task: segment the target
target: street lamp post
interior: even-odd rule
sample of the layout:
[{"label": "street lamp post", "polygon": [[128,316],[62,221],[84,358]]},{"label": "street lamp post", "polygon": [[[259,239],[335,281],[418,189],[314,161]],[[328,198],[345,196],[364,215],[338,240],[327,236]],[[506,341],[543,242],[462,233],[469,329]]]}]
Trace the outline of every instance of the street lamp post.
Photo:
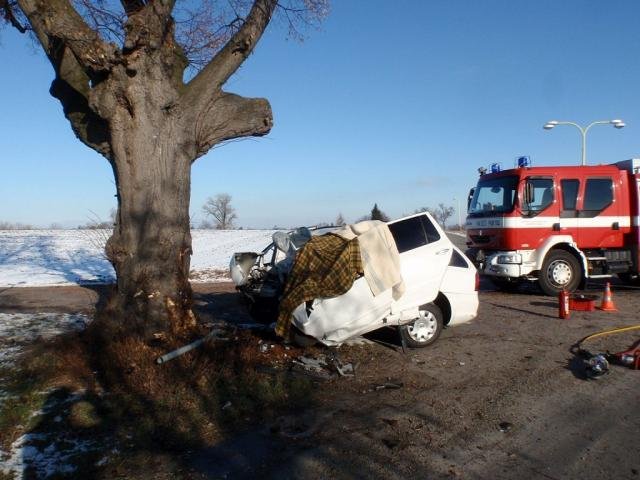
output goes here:
[{"label": "street lamp post", "polygon": [[453,197],[453,201],[457,201],[457,205],[458,221],[458,226],[461,231],[462,229],[461,217],[460,206],[460,201],[457,197]]},{"label": "street lamp post", "polygon": [[609,124],[613,125],[615,129],[620,129],[625,127],[625,123],[619,119],[615,119],[613,120],[599,121],[595,121],[591,123],[585,127],[582,127],[576,123],[567,121],[559,121],[553,120],[546,123],[543,127],[545,130],[549,130],[553,129],[556,125],[570,125],[576,127],[580,131],[582,140],[582,166],[586,165],[586,135],[588,131],[592,126],[602,124]]}]

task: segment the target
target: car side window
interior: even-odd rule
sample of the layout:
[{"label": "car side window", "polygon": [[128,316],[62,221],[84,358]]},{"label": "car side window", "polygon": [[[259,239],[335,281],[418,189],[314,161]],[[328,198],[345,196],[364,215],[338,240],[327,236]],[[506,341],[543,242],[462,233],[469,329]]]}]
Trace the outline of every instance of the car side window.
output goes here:
[{"label": "car side window", "polygon": [[426,215],[421,216],[423,225],[427,239],[427,243],[432,243],[437,241],[441,238],[437,230],[433,224]]},{"label": "car side window", "polygon": [[390,224],[389,228],[394,239],[399,253],[401,253],[426,245],[428,240],[423,227],[422,216],[418,216]]}]

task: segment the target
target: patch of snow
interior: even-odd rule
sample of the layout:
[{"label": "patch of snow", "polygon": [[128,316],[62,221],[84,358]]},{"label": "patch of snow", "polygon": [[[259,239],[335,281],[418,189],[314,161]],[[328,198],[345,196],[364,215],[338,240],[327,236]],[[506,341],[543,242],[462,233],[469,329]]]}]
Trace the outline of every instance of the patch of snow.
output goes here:
[{"label": "patch of snow", "polygon": [[73,464],[73,460],[89,451],[96,450],[96,442],[82,441],[66,438],[59,438],[51,439],[47,435],[39,433],[27,433],[18,438],[10,447],[9,452],[0,452],[0,471],[5,475],[13,475],[15,479],[24,478],[28,470],[30,478],[47,478],[53,475],[67,475],[72,473],[77,469]]},{"label": "patch of snow", "polygon": [[[12,314],[0,313],[0,367],[11,367],[26,346],[38,339],[48,340],[62,333],[83,330],[91,319],[87,316],[82,314],[42,313],[33,314],[29,313],[18,313]],[[0,384],[0,406],[10,397]],[[35,416],[44,412],[35,412]]]},{"label": "patch of snow", "polygon": [[[0,287],[46,286],[84,284],[101,284],[114,282],[115,274],[104,253],[104,246],[111,233],[107,230],[38,230],[18,231],[0,231]],[[192,230],[192,241],[191,276],[193,281],[200,282],[228,281],[228,266],[232,253],[239,251],[260,251],[271,242],[272,230]]]},{"label": "patch of snow", "polygon": [[64,332],[84,330],[91,318],[83,314],[51,313],[0,313],[0,365],[5,365],[12,362],[24,346],[39,339],[48,340]]}]

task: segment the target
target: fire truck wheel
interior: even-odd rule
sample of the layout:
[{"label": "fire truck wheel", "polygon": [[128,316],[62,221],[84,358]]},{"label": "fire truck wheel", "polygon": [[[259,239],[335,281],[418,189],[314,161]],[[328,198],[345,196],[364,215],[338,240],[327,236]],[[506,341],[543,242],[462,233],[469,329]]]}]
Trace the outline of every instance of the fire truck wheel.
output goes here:
[{"label": "fire truck wheel", "polygon": [[430,303],[419,307],[419,317],[411,323],[399,327],[401,335],[408,346],[414,348],[425,347],[434,343],[438,338],[443,328],[443,315],[441,309],[433,303]]},{"label": "fire truck wheel", "polygon": [[552,250],[546,255],[539,278],[539,284],[545,294],[552,296],[557,296],[560,291],[565,290],[572,292],[576,290],[582,281],[582,271],[579,263],[575,256],[568,252],[563,250]]}]

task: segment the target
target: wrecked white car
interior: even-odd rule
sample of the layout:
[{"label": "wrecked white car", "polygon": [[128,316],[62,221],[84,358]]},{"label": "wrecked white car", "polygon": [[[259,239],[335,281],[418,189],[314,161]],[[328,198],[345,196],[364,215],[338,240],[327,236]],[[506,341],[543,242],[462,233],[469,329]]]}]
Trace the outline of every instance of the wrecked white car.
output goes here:
[{"label": "wrecked white car", "polygon": [[275,321],[284,302],[291,289],[296,261],[302,262],[302,258],[316,241],[310,240],[318,235],[343,236],[342,245],[349,245],[350,240],[357,241],[362,266],[345,293],[330,297],[305,298],[290,312],[286,312],[286,321],[302,333],[329,346],[338,345],[348,339],[387,326],[398,326],[404,343],[412,347],[422,347],[433,343],[438,337],[443,327],[466,322],[476,317],[478,306],[478,274],[472,263],[451,241],[428,213],[421,213],[390,222],[363,222],[343,228],[308,229],[304,227],[288,233],[276,232],[273,237],[274,241],[260,253],[248,252],[234,253],[230,263],[231,276],[238,289],[249,301],[252,315],[265,321]]}]

